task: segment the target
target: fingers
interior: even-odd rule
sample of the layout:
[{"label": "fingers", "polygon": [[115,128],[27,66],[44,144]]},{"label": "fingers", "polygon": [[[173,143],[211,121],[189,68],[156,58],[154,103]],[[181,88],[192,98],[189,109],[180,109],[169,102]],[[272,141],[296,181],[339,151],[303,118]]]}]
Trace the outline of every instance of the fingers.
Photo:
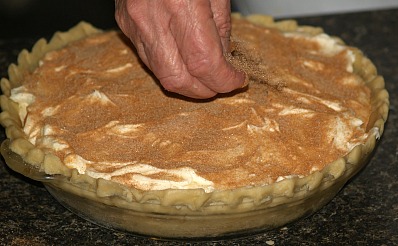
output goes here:
[{"label": "fingers", "polygon": [[138,55],[159,80],[165,89],[174,92],[193,98],[210,98],[217,94],[231,91],[242,86],[244,79],[244,74],[237,71],[225,60],[224,53],[229,47],[230,17],[229,0],[198,1],[194,0],[153,1],[139,0],[115,0],[116,7],[115,16],[121,29],[131,40],[137,49]]},{"label": "fingers", "polygon": [[[187,27],[183,30],[177,31],[172,28],[180,28],[181,26],[177,24],[173,25],[171,30],[176,38],[176,42],[179,49],[180,54],[189,73],[210,89],[219,93],[225,93],[241,87],[244,83],[245,75],[241,72],[237,71],[231,64],[226,61],[223,50],[218,28],[214,20],[214,16],[211,7],[210,2],[204,1],[191,1],[191,8],[193,11],[189,13],[190,17],[186,16]],[[229,15],[229,9],[225,9],[226,4],[215,5],[228,11],[224,15]],[[225,27],[230,25],[230,21],[227,25],[222,25]],[[218,16],[222,16],[220,13]]]},{"label": "fingers", "polygon": [[210,2],[213,15],[213,19],[216,25],[218,32],[218,34],[221,39],[221,41],[224,53],[228,53],[230,51],[229,46],[231,30],[231,21],[230,8],[231,8],[229,0],[211,0]]},{"label": "fingers", "polygon": [[[136,48],[138,54],[144,64],[148,67],[148,58],[146,55],[143,41],[139,34],[140,33],[146,33],[145,29],[150,29],[150,25],[146,19],[141,17],[146,16],[145,12],[148,8],[148,7],[145,1],[127,0],[115,0],[115,19],[118,25],[122,31],[132,42]],[[145,28],[145,26],[138,27],[136,23],[148,24]],[[144,13],[142,16],[135,13]],[[141,30],[140,32],[139,27]]]},{"label": "fingers", "polygon": [[[175,38],[165,26],[164,29],[156,31],[163,38],[157,39],[148,47],[144,48],[145,57],[149,57],[148,62],[148,66],[153,72],[165,89],[169,91],[178,93],[182,95],[194,98],[209,98],[215,96],[217,93],[204,84],[196,77],[191,74],[181,54],[181,50],[176,42]],[[166,25],[170,27],[170,24]],[[182,26],[179,23],[178,26]],[[166,33],[161,34],[162,32]]]}]

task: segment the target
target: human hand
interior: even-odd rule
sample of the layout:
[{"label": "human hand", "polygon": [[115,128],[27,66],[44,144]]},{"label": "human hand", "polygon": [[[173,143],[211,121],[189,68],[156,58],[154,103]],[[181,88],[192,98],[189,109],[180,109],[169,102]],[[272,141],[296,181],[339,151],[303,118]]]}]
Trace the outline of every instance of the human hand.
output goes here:
[{"label": "human hand", "polygon": [[218,93],[225,93],[244,86],[245,74],[235,69],[226,59],[224,55],[229,51],[229,40],[231,28],[230,9],[230,0],[119,0],[115,0],[115,18],[122,31],[128,36],[135,46],[140,57],[145,64],[154,74],[166,90],[194,98],[209,98],[214,96]]}]

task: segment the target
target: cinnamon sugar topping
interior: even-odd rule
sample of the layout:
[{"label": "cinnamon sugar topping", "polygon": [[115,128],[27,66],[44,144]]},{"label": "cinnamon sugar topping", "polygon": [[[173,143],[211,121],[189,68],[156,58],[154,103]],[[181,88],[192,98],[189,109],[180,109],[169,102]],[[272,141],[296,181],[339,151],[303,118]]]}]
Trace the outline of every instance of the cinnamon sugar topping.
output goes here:
[{"label": "cinnamon sugar topping", "polygon": [[[156,81],[141,64],[134,52],[118,33],[111,32],[95,35],[73,43],[58,51],[51,52],[44,58],[40,67],[27,78],[23,91],[34,96],[34,103],[29,103],[25,129],[31,142],[58,155],[68,167],[77,169],[94,177],[101,177],[141,189],[202,188],[208,191],[216,189],[232,189],[237,187],[268,184],[286,176],[304,176],[323,167],[343,155],[366,138],[365,128],[370,112],[369,91],[363,84],[361,79],[350,71],[351,58],[349,49],[337,45],[333,48],[322,43],[333,39],[326,37],[312,37],[297,33],[284,34],[276,30],[257,26],[243,20],[233,20],[233,51],[226,59],[249,75],[250,82],[247,88],[206,101],[189,100],[164,92]],[[20,91],[15,90],[12,99],[20,102],[25,100]]]}]

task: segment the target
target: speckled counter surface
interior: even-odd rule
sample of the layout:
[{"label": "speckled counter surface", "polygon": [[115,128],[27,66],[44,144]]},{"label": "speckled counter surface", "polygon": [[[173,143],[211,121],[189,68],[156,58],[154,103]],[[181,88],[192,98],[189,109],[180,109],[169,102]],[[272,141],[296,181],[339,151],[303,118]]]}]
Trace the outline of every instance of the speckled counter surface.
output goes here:
[{"label": "speckled counter surface", "polygon": [[[302,18],[298,19],[299,23],[323,27],[326,32],[340,37],[350,45],[358,47],[374,62],[380,74],[384,76],[391,100],[390,113],[385,132],[374,155],[366,167],[346,185],[342,191],[327,205],[316,214],[279,229],[248,236],[243,238],[232,238],[218,241],[190,242],[160,241],[102,228],[84,220],[68,211],[54,200],[41,184],[23,177],[7,168],[1,158],[0,167],[0,245],[180,245],[184,244],[195,245],[350,245],[398,245],[398,79],[398,9],[371,12]],[[22,48],[31,48],[36,38],[0,39],[0,77],[6,76],[7,66],[16,60],[16,56]],[[4,131],[0,130],[0,140],[4,140]]]}]

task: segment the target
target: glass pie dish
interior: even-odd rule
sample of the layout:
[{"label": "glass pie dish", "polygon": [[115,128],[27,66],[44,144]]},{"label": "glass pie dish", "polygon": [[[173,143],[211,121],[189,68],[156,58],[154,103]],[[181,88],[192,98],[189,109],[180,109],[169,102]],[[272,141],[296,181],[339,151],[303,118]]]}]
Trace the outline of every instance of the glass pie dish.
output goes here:
[{"label": "glass pie dish", "polygon": [[[217,237],[242,234],[273,229],[314,213],[330,201],[351,177],[357,173],[368,161],[384,129],[384,124],[387,118],[389,101],[383,78],[377,75],[374,65],[357,50],[356,54],[355,73],[363,79],[371,92],[371,110],[367,127],[368,137],[361,144],[357,145],[344,155],[324,167],[305,176],[291,176],[266,185],[238,187],[234,189],[216,190],[207,193],[202,189],[186,189],[142,190],[128,187],[104,178],[96,178],[66,167],[55,155],[37,148],[28,141],[22,128],[23,124],[20,119],[18,104],[9,99],[11,90],[23,84],[25,74],[31,72],[37,68],[43,56],[49,51],[58,49],[73,41],[82,39],[100,31],[83,22],[68,32],[55,34],[49,44],[42,39],[34,46],[31,53],[23,50],[18,59],[18,65],[11,65],[9,69],[9,79],[2,79],[1,86],[4,94],[1,98],[1,106],[3,111],[0,116],[0,121],[5,128],[8,139],[2,143],[1,152],[7,164],[10,168],[23,175],[42,182],[50,193],[64,206],[83,218],[103,226],[122,230],[139,234],[163,238],[194,238]],[[299,28],[294,21],[273,22],[271,18],[263,16],[248,16],[248,20],[259,25],[269,26],[285,31],[291,31]],[[300,27],[308,33],[319,33],[321,29],[308,27]]]}]

